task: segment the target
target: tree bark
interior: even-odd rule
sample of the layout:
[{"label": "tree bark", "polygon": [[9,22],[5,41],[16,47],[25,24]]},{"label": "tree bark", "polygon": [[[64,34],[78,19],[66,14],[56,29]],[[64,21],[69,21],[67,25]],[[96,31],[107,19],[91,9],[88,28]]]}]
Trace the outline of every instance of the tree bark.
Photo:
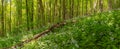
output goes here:
[{"label": "tree bark", "polygon": [[66,1],[67,0],[63,0],[63,20],[67,19],[65,18],[66,14],[66,3],[65,5]]},{"label": "tree bark", "polygon": [[113,7],[112,4],[113,3],[112,0],[108,0],[108,6],[110,11]]},{"label": "tree bark", "polygon": [[[45,20],[44,13],[44,9],[43,5],[42,0],[37,0],[38,2],[38,23],[41,23],[41,24],[37,26],[41,26],[43,22],[43,25],[45,23],[44,20]],[[40,21],[41,18],[41,22]]]},{"label": "tree bark", "polygon": [[103,0],[99,0],[99,6],[101,13],[103,10]]},{"label": "tree bark", "polygon": [[4,34],[4,30],[5,32],[4,27],[4,0],[1,0],[2,6],[2,8],[1,13],[2,11],[1,16],[2,14],[1,19],[1,27],[2,25],[1,30],[2,28],[1,33],[2,37]]}]

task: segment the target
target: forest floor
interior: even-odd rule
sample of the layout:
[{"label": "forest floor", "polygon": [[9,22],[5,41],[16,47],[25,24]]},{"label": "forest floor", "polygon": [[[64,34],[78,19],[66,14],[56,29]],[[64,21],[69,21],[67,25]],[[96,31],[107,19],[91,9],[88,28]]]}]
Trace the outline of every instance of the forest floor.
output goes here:
[{"label": "forest floor", "polygon": [[[72,20],[76,20],[76,23],[69,23],[71,20],[67,20],[68,24],[65,25],[59,28],[57,28],[52,31],[48,34],[47,34],[44,36],[43,36],[37,40],[35,40],[24,45],[25,46],[20,49],[112,49],[110,48],[115,49],[119,49],[120,47],[120,11],[118,10],[114,10],[116,11],[112,11],[100,13],[92,15],[88,17],[89,16],[79,17],[73,18]],[[24,31],[22,35],[22,33],[15,37],[13,36],[3,37],[5,38],[0,38],[0,48],[7,47],[9,47],[18,43],[26,39],[28,39],[32,37],[36,34],[45,30],[50,27],[44,27],[43,29],[39,29],[32,31],[28,31],[30,32],[26,33],[26,35]]]}]

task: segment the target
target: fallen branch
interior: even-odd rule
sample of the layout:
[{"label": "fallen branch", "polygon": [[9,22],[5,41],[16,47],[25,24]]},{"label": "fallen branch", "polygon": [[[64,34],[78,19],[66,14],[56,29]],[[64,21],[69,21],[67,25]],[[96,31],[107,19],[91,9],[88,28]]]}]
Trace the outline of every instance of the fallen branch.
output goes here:
[{"label": "fallen branch", "polygon": [[[34,38],[28,39],[17,44],[8,48],[2,48],[5,49],[16,49],[24,47],[24,44],[28,43],[34,40],[36,40],[43,36],[43,35],[47,34],[51,31],[52,31],[56,28],[63,26],[68,23],[65,21],[58,23],[51,26],[51,27],[44,31],[35,35],[35,36],[32,37]],[[76,21],[77,20],[72,20],[71,23],[75,23]]]},{"label": "fallen branch", "polygon": [[49,33],[49,32],[54,30],[54,29],[64,25],[66,24],[65,20],[64,22],[61,22],[51,26],[51,27],[44,31],[35,35],[35,36],[32,37],[34,38],[28,39],[17,44],[13,46],[8,48],[3,48],[6,49],[15,49],[24,47],[24,44],[28,43],[34,40],[36,40],[44,35]]}]

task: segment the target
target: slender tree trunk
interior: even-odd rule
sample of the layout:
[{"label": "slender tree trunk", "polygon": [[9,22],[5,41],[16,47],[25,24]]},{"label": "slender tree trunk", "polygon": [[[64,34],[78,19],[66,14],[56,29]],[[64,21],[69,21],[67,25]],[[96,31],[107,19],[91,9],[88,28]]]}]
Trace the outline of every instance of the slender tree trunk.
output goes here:
[{"label": "slender tree trunk", "polygon": [[29,0],[28,3],[28,11],[29,19],[29,23],[30,27],[29,25],[30,29],[33,29],[33,24],[34,20],[33,22],[34,16],[33,18],[34,14],[34,6],[33,8],[34,5],[33,0]]},{"label": "slender tree trunk", "polygon": [[51,11],[52,13],[51,8],[52,10],[51,0],[49,0],[49,23],[53,22],[50,20],[52,19],[51,16]]},{"label": "slender tree trunk", "polygon": [[67,19],[65,18],[66,14],[66,3],[65,5],[66,1],[67,0],[63,0],[63,20]]},{"label": "slender tree trunk", "polygon": [[90,0],[90,7],[91,11],[90,13],[91,15],[94,11],[93,10],[93,2],[94,1]]},{"label": "slender tree trunk", "polygon": [[[43,22],[43,25],[45,23],[44,20],[45,20],[44,13],[44,9],[43,5],[42,0],[37,0],[38,2],[38,21],[40,22],[37,22],[41,24],[40,26],[41,26]],[[41,18],[41,23],[40,21]]]},{"label": "slender tree trunk", "polygon": [[34,19],[33,21],[34,17],[34,1],[32,0],[32,4],[31,13],[31,19],[32,25],[31,29],[35,28],[34,27],[33,22],[34,24]]},{"label": "slender tree trunk", "polygon": [[99,8],[102,13],[103,10],[103,0],[99,0]]},{"label": "slender tree trunk", "polygon": [[82,15],[84,15],[84,0],[80,1],[83,3],[81,3],[82,7]]},{"label": "slender tree trunk", "polygon": [[53,16],[53,24],[55,22],[56,12],[57,12],[56,9],[57,0],[54,0],[54,6],[53,11],[54,9]]},{"label": "slender tree trunk", "polygon": [[71,7],[70,5],[70,18],[73,18],[74,14],[74,0],[71,0],[70,3]]},{"label": "slender tree trunk", "polygon": [[[16,0],[16,7],[17,13],[16,11],[17,16],[16,14],[17,20],[16,18],[17,22],[16,21],[17,25],[16,23],[17,27],[19,27],[21,25],[22,21],[22,0]],[[19,30],[19,28],[17,28],[15,29]],[[18,32],[19,32],[20,31],[18,31]]]},{"label": "slender tree trunk", "polygon": [[4,1],[4,34],[6,34],[7,28],[6,29],[7,23],[7,18],[6,20],[7,12],[7,1]]},{"label": "slender tree trunk", "polygon": [[80,0],[77,0],[77,16],[80,16],[79,9],[80,11],[79,7],[80,9]]},{"label": "slender tree trunk", "polygon": [[99,1],[98,0],[94,0],[96,1],[93,1],[93,5],[94,13],[96,13],[98,9],[98,5]]},{"label": "slender tree trunk", "polygon": [[71,10],[72,14],[71,12],[72,15],[72,19],[74,16],[74,8],[75,10],[74,5],[74,0],[72,0],[71,8],[72,12]]},{"label": "slender tree trunk", "polygon": [[71,15],[72,11],[71,13],[72,8],[71,10],[72,5],[71,7],[72,0],[69,0],[69,18],[72,18],[72,13]]},{"label": "slender tree trunk", "polygon": [[27,30],[30,30],[29,18],[29,12],[28,14],[29,10],[28,7],[29,9],[28,4],[28,0],[26,0],[26,9],[27,21]]},{"label": "slender tree trunk", "polygon": [[8,19],[10,19],[9,23],[10,21],[9,26],[10,33],[11,31],[12,26],[11,25],[12,21],[11,23],[12,19],[11,21],[12,13],[11,7],[12,3],[12,0],[10,0],[10,18]]},{"label": "slender tree trunk", "polygon": [[4,28],[4,0],[1,0],[2,6],[2,11],[0,12],[2,12],[1,16],[2,14],[1,21],[2,30],[1,33],[2,31],[1,35],[3,36],[5,32],[3,31],[5,31]]},{"label": "slender tree trunk", "polygon": [[109,11],[110,10],[113,8],[112,4],[113,4],[112,0],[108,0]]},{"label": "slender tree trunk", "polygon": [[61,22],[61,0],[59,0],[59,5],[60,3],[59,7],[60,5],[59,10],[59,19]]},{"label": "slender tree trunk", "polygon": [[88,15],[88,0],[86,0],[86,15]]}]

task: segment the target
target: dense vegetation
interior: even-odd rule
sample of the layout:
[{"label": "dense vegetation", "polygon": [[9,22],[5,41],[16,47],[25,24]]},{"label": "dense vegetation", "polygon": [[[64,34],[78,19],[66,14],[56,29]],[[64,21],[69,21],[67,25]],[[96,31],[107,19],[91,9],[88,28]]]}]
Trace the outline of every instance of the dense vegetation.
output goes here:
[{"label": "dense vegetation", "polygon": [[113,12],[101,13],[96,15],[92,15],[92,17],[87,17],[79,19],[78,18],[74,20],[77,20],[78,22],[74,24],[70,24],[63,26],[65,27],[59,28],[57,29],[50,34],[41,38],[41,39],[38,40],[40,41],[35,41],[25,45],[27,46],[23,48],[35,48],[48,49],[46,48],[53,49],[119,49],[120,47],[119,42],[120,44],[120,21],[119,17],[120,19],[120,15],[119,13],[120,11],[111,11]]},{"label": "dense vegetation", "polygon": [[[22,41],[25,41],[26,39],[30,39],[35,35],[49,28],[53,25],[60,22],[67,21],[68,23],[69,24],[64,25],[59,28],[54,29],[50,29],[53,30],[47,34],[39,39],[26,44],[24,45],[26,46],[21,49],[80,49],[78,48],[85,49],[97,49],[106,48],[111,49],[109,48],[117,49],[117,48],[119,49],[120,43],[119,38],[120,22],[119,17],[120,19],[120,9],[119,11],[120,5],[120,0],[0,0],[0,49],[6,47],[10,47],[19,43]],[[77,23],[70,23],[74,20]],[[112,11],[113,10],[115,11]]]},{"label": "dense vegetation", "polygon": [[88,15],[91,14],[100,12],[105,11],[107,11],[113,9],[118,9],[120,6],[120,1],[118,0],[0,0],[0,36],[5,36],[9,34],[16,34],[17,31],[17,35],[18,34],[24,31],[28,31],[36,29],[41,28],[41,26],[43,26],[56,23],[57,22],[58,22],[68,19],[78,16]]},{"label": "dense vegetation", "polygon": [[[119,10],[115,10],[115,11],[104,12],[102,13],[91,15],[90,17],[86,16],[88,17],[80,17],[82,18],[77,17],[72,19],[77,21],[75,22],[77,23],[69,23],[71,20],[66,21],[70,24],[66,24],[65,26],[58,28],[57,28],[53,31],[45,36],[42,37],[38,40],[33,41],[27,44],[24,45],[26,46],[21,49],[119,49],[120,47],[119,42],[120,44],[120,18],[119,20],[120,16],[120,12]],[[47,27],[45,28],[33,31],[29,31],[32,32],[26,35],[25,37],[25,34],[22,34],[19,36],[14,37],[10,36],[6,38],[0,38],[0,47],[7,47],[15,44],[21,41],[22,40],[29,38],[31,38],[35,33],[35,31],[38,32],[40,32],[46,29]],[[24,35],[24,36],[20,36],[23,35]]]}]

